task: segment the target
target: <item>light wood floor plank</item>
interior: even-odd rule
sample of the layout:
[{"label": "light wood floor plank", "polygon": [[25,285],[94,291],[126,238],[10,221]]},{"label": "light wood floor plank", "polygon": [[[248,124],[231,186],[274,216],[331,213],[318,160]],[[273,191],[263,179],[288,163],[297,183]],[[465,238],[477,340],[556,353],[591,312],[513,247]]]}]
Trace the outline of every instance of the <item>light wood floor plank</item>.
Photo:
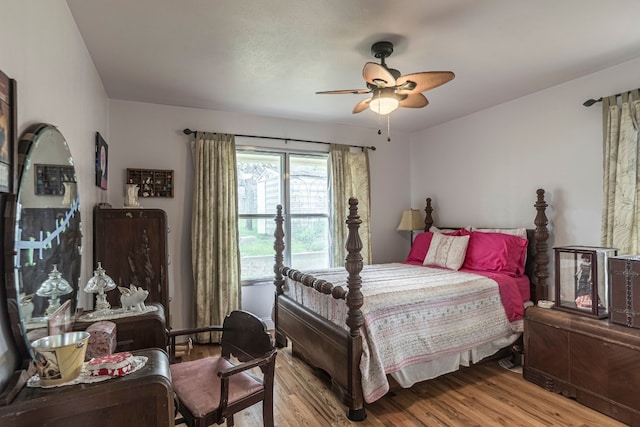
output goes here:
[{"label": "light wood floor plank", "polygon": [[[349,421],[346,416],[346,409],[331,392],[330,385],[314,374],[305,363],[292,356],[290,347],[278,351],[276,367],[274,414],[276,427],[324,427],[329,426],[388,427],[490,427],[495,426],[552,427],[616,427],[624,425],[598,412],[579,404],[573,400],[545,390],[524,380],[521,375],[501,368],[496,361],[488,361],[426,382],[415,384],[411,389],[394,388],[383,398],[367,406],[367,420],[357,423]],[[234,416],[236,427],[262,427],[261,405],[256,405]],[[187,360],[219,354],[219,347],[196,345]]]}]

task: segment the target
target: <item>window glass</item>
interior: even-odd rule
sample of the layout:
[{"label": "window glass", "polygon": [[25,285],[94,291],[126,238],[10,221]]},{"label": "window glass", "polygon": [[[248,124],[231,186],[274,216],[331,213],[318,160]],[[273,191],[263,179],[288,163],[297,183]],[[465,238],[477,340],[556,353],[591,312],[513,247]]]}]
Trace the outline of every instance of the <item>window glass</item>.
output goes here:
[{"label": "window glass", "polygon": [[238,214],[273,214],[277,205],[282,203],[282,163],[283,155],[271,153],[250,152],[238,151],[237,156],[238,196]]},{"label": "window glass", "polygon": [[307,270],[325,268],[329,266],[329,247],[328,218],[310,217],[298,218],[294,217],[291,221],[292,238],[291,245],[291,250],[292,264],[293,268],[304,271]]},{"label": "window glass", "polygon": [[241,257],[241,274],[242,280],[250,280],[265,277],[273,276],[274,260],[274,239],[275,223],[273,218],[239,218],[239,245]]},{"label": "window glass", "polygon": [[328,213],[328,178],[327,157],[317,157],[301,156],[291,155],[290,160],[290,205],[292,214],[303,213]]},{"label": "window glass", "polygon": [[241,260],[241,277],[244,284],[260,280],[268,280],[272,278],[275,252],[273,247],[275,226],[274,218],[277,204],[283,205],[285,239],[284,264],[300,270],[325,268],[330,266],[331,250],[329,243],[329,178],[328,167],[329,157],[325,154],[312,154],[255,151],[244,149],[237,149],[239,230],[239,244]]}]

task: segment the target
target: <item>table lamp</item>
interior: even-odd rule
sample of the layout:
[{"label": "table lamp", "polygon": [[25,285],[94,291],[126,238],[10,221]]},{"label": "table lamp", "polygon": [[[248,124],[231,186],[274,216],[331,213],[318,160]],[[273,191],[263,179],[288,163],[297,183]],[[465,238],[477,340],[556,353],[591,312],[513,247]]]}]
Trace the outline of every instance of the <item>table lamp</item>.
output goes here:
[{"label": "table lamp", "polygon": [[96,296],[96,304],[95,311],[108,311],[111,307],[109,303],[106,299],[106,292],[115,289],[116,285],[112,278],[107,275],[100,262],[98,262],[98,267],[94,272],[94,276],[88,281],[84,289],[85,292],[98,294]]},{"label": "table lamp", "polygon": [[49,274],[49,278],[43,282],[36,292],[36,295],[49,298],[49,305],[44,314],[48,316],[56,311],[56,309],[60,307],[59,297],[71,293],[73,290],[68,281],[63,278],[61,274],[57,269],[57,265],[54,263],[52,272]]},{"label": "table lamp", "polygon": [[413,242],[413,230],[419,230],[424,229],[425,225],[420,210],[416,209],[408,209],[403,211],[402,216],[400,223],[397,228],[398,231],[411,231],[411,245]]}]

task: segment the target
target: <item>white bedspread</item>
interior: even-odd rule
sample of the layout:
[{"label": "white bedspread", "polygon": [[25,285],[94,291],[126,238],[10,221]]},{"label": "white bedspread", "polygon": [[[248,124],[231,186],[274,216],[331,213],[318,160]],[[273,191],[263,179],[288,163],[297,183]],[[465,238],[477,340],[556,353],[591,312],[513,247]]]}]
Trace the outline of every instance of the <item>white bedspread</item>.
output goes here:
[{"label": "white bedspread", "polygon": [[[492,279],[469,273],[396,263],[365,266],[361,274],[363,286],[364,304],[362,308],[365,324],[362,330],[364,347],[360,366],[365,401],[372,402],[383,396],[389,389],[387,374],[411,372],[412,367],[446,364],[446,372],[457,369],[458,364],[468,364],[465,354],[477,348],[483,348],[482,358],[494,341],[513,340],[522,322],[509,323],[503,307],[497,283]],[[300,303],[347,329],[345,324],[347,309],[346,304],[287,279],[287,293]],[[329,270],[305,272],[345,287],[347,274],[343,267]],[[450,363],[456,363],[455,369],[451,369]]]}]

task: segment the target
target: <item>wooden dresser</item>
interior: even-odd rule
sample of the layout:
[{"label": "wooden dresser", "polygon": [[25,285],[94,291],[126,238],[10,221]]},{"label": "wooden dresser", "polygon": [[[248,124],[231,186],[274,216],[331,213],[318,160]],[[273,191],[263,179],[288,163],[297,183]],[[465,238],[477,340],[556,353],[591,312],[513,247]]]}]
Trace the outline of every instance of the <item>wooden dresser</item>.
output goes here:
[{"label": "wooden dresser", "polygon": [[48,388],[49,389],[24,387],[12,403],[6,406],[0,406],[0,425],[16,427],[50,426],[63,427],[82,427],[91,426],[114,427],[134,426],[139,427],[162,427],[174,425],[175,409],[167,354],[159,350],[151,349],[134,352],[134,354],[148,357],[147,363],[139,371],[120,377],[97,383]]},{"label": "wooden dresser", "polygon": [[[169,306],[167,237],[168,229],[166,212],[159,209],[117,209],[98,204],[94,209],[94,265],[100,262],[108,275],[120,286],[128,288],[132,284],[150,291],[146,303],[155,302],[163,305],[166,323],[170,328],[171,321]],[[112,307],[120,306],[120,291],[112,291],[107,294]]]},{"label": "wooden dresser", "polygon": [[629,425],[640,426],[640,330],[610,323],[608,319],[599,320],[552,309],[545,309],[533,306],[525,311],[524,341],[525,359],[523,374],[525,379],[550,390],[575,399],[583,404]]}]

